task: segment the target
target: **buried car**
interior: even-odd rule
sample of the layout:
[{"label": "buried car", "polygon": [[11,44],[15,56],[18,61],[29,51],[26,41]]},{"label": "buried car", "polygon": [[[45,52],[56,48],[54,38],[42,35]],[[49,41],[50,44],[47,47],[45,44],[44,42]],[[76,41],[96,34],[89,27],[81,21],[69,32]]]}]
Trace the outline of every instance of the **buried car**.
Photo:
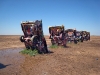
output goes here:
[{"label": "buried car", "polygon": [[82,43],[83,41],[83,37],[81,36],[81,32],[80,31],[76,31],[76,29],[66,29],[65,31],[67,39],[68,37],[68,42],[70,42],[74,41],[75,44],[77,44],[77,42],[81,40]]},{"label": "buried car", "polygon": [[90,32],[87,32],[87,40],[90,40]]},{"label": "buried car", "polygon": [[56,44],[57,45],[61,45],[65,47],[66,47],[66,42],[67,40],[65,36],[64,26],[63,25],[61,26],[53,26],[49,27],[49,31],[50,37],[48,38],[52,40],[51,41],[52,45]]},{"label": "buried car", "polygon": [[71,29],[67,29],[65,30],[66,36],[67,39],[68,37],[68,42],[70,42],[75,41],[73,42],[77,44],[77,41],[75,37],[76,36],[76,32],[75,31],[77,30]]},{"label": "buried car", "polygon": [[90,32],[84,31],[82,31],[83,40],[86,41],[90,40]]},{"label": "buried car", "polygon": [[29,21],[21,22],[21,27],[24,34],[24,35],[20,37],[20,41],[24,43],[26,48],[29,49],[35,50],[34,49],[38,50],[38,53],[47,53],[48,52],[46,40],[43,33],[42,20],[37,20],[35,21]]},{"label": "buried car", "polygon": [[81,31],[76,31],[76,36],[78,43],[79,41],[83,42],[83,38],[82,33]]}]

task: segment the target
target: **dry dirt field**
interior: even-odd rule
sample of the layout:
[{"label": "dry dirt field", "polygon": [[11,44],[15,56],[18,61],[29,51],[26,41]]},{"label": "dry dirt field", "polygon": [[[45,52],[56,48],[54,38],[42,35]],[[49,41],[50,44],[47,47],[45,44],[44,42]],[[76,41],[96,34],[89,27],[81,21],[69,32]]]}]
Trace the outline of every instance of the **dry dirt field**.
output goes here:
[{"label": "dry dirt field", "polygon": [[[47,54],[38,55],[31,57],[28,55],[23,55],[18,52],[24,48],[24,44],[19,41],[19,37],[21,36],[0,36],[0,75],[100,75],[100,36],[91,36],[91,40],[89,41],[85,41],[82,43],[75,44],[71,43],[69,43],[67,44],[68,48],[57,48],[55,49],[47,48],[51,51],[53,51],[53,53]],[[49,41],[48,36],[45,36],[47,41],[47,44],[50,45],[50,39]]]}]

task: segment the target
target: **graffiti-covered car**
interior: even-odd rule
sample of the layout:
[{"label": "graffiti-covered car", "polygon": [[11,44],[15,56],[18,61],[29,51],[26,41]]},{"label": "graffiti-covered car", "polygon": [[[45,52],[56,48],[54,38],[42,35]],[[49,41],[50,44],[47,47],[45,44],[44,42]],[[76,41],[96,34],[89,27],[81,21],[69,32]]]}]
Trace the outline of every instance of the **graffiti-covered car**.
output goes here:
[{"label": "graffiti-covered car", "polygon": [[81,31],[76,31],[76,36],[78,43],[79,41],[83,42],[83,38],[82,33]]},{"label": "graffiti-covered car", "polygon": [[67,39],[68,37],[68,42],[75,42],[73,43],[77,44],[76,31],[76,29],[66,29],[65,31]]},{"label": "graffiti-covered car", "polygon": [[52,45],[56,44],[57,45],[61,45],[66,46],[66,42],[67,40],[65,34],[64,26],[62,25],[60,26],[53,26],[49,27],[49,31],[50,37],[49,37],[51,40]]},{"label": "graffiti-covered car", "polygon": [[86,41],[90,40],[90,32],[84,31],[82,31],[83,40]]},{"label": "graffiti-covered car", "polygon": [[38,50],[39,53],[47,53],[48,52],[46,40],[43,33],[42,20],[37,20],[35,21],[29,21],[21,22],[21,26],[24,36],[23,34],[20,38],[20,41],[24,43],[26,48],[29,49],[35,50],[34,49]]}]

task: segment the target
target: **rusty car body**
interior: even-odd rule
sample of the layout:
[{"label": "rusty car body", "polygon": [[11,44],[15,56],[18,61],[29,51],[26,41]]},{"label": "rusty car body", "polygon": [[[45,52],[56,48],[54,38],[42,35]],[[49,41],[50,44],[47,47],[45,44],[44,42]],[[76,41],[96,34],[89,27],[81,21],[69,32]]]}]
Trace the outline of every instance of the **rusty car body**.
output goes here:
[{"label": "rusty car body", "polygon": [[52,45],[56,44],[57,45],[61,45],[65,47],[66,47],[66,42],[67,40],[65,36],[65,30],[63,25],[59,26],[61,25],[57,26],[53,26],[49,27],[49,31],[50,37],[49,37],[51,40]]},{"label": "rusty car body", "polygon": [[42,20],[36,20],[34,21],[29,21],[21,22],[21,26],[24,36],[23,34],[20,38],[20,41],[24,43],[26,48],[29,49],[35,50],[34,49],[38,50],[38,53],[47,53],[48,52],[46,40],[44,36],[43,31]]}]

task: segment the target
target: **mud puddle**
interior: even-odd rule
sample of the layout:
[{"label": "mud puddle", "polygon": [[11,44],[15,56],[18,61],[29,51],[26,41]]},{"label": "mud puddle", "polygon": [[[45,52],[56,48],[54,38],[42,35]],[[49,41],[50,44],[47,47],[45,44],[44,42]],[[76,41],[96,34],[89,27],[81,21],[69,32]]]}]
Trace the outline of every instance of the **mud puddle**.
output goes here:
[{"label": "mud puddle", "polygon": [[0,75],[19,75],[20,70],[19,72],[20,65],[23,61],[24,60],[24,56],[22,55],[20,54],[22,53],[18,53],[23,49],[21,48],[16,48],[14,49],[0,50]]}]

